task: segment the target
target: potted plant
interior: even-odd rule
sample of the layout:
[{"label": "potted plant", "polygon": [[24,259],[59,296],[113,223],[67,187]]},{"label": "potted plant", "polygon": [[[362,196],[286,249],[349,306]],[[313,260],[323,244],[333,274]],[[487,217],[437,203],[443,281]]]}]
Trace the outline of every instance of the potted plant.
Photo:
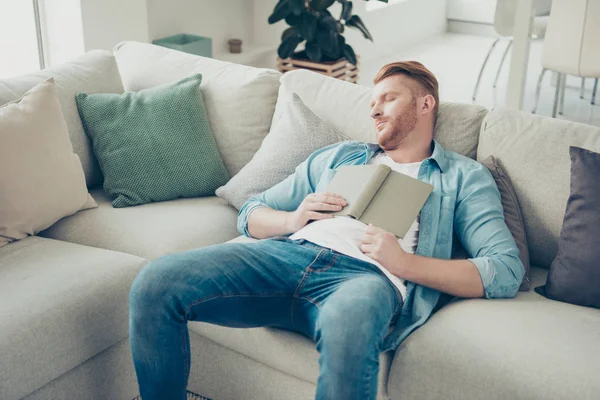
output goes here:
[{"label": "potted plant", "polygon": [[[366,39],[373,41],[372,37],[360,17],[352,14],[352,1],[348,0],[279,0],[268,19],[269,25],[284,20],[289,26],[282,34],[281,43],[278,48],[279,66],[282,72],[298,68],[307,68],[314,69],[331,76],[341,77],[339,70],[343,67],[357,70],[357,57],[351,46],[347,44],[343,35],[346,27],[358,29]],[[339,18],[335,18],[328,10],[336,1],[341,4],[341,12]],[[304,50],[295,53],[296,47],[305,42]],[[388,0],[377,0],[387,3]]]}]

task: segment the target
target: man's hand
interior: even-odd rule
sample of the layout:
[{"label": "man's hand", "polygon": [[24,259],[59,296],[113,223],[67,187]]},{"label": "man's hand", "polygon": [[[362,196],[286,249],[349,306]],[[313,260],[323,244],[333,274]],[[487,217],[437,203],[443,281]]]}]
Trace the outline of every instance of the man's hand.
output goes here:
[{"label": "man's hand", "polygon": [[369,224],[361,240],[360,249],[362,252],[382,265],[390,272],[398,277],[402,278],[402,266],[407,265],[410,254],[406,253],[401,247],[395,235],[371,224]]},{"label": "man's hand", "polygon": [[312,193],[306,197],[295,211],[289,213],[287,217],[286,230],[289,232],[296,232],[305,226],[311,220],[318,220],[332,218],[333,215],[320,212],[318,211],[340,211],[347,203],[343,197],[334,193]]}]

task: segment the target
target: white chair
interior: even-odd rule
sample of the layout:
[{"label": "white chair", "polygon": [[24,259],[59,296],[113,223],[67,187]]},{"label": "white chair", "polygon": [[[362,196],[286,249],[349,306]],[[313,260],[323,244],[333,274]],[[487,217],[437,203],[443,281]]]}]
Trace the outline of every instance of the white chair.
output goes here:
[{"label": "white chair", "polygon": [[[536,112],[539,99],[541,84],[546,71],[551,70],[558,74],[552,117],[556,117],[557,111],[562,112],[564,101],[566,75],[570,75],[585,78],[595,78],[595,82],[592,97],[592,104],[595,104],[595,99],[600,73],[600,0],[554,0],[552,6],[542,52],[542,65],[543,69],[539,76],[536,91],[536,98],[533,113]],[[583,96],[584,83],[582,81],[582,92],[580,96]]]},{"label": "white chair", "polygon": [[[518,0],[497,0],[494,18],[494,29],[499,36],[491,45],[482,65],[477,79],[472,98],[475,103],[477,94],[483,73],[490,56],[498,42],[501,40],[509,40],[505,49],[493,83],[493,88],[496,88],[499,77],[506,57],[512,46],[515,21],[515,14],[518,3]],[[535,0],[534,25],[531,38],[532,40],[544,37],[552,0]]]}]

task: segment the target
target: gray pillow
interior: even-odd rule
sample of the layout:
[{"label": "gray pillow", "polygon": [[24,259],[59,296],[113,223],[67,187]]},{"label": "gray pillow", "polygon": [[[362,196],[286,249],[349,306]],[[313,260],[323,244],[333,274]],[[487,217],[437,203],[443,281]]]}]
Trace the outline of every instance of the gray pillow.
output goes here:
[{"label": "gray pillow", "polygon": [[492,156],[490,156],[481,163],[488,168],[492,175],[500,192],[502,205],[504,210],[504,215],[506,224],[513,237],[520,252],[520,258],[525,268],[525,274],[519,290],[527,292],[530,288],[530,263],[528,246],[522,212],[516,194],[515,190],[510,180],[501,167],[498,159]]},{"label": "gray pillow", "polygon": [[296,94],[292,92],[290,101],[285,102],[286,106],[279,119],[275,123],[250,162],[241,169],[226,185],[219,187],[216,191],[216,195],[224,199],[238,210],[248,198],[264,191],[282,181],[294,172],[296,167],[315,151],[323,147],[348,139],[340,133],[327,125],[312,113],[311,109],[307,108]]},{"label": "gray pillow", "polygon": [[600,308],[600,247],[597,242],[600,237],[600,182],[598,178],[600,174],[600,154],[582,148],[571,146],[569,150],[571,159],[571,171],[570,194],[568,201],[558,244],[558,252],[550,267],[546,285],[534,288],[537,292],[551,299],[579,305]]}]

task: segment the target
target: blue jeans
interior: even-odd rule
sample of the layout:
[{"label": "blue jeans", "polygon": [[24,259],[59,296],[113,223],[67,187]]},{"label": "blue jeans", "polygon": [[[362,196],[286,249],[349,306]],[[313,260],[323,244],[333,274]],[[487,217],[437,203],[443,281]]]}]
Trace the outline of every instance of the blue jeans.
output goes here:
[{"label": "blue jeans", "polygon": [[403,303],[400,293],[375,265],[342,254],[302,239],[292,240],[284,236],[252,243],[225,243],[165,256],[148,264],[135,279],[130,294],[130,337],[133,359],[143,400],[185,399],[190,367],[190,354],[187,321],[198,321],[238,328],[271,326],[295,331],[314,339],[319,355],[320,372],[317,385],[316,399],[376,399],[379,359],[383,340],[398,317]]}]

